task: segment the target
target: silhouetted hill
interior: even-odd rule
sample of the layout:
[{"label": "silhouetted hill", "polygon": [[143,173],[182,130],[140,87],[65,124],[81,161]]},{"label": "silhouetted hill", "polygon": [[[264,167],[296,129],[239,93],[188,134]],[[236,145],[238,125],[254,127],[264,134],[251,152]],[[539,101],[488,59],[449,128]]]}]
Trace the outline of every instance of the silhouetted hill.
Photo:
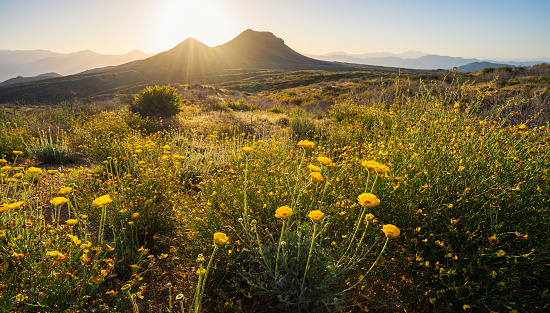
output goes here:
[{"label": "silhouetted hill", "polygon": [[89,70],[78,74],[35,82],[0,87],[0,102],[20,100],[43,102],[55,102],[75,98],[82,99],[116,95],[122,93],[136,93],[148,85],[159,84],[191,83],[209,84],[224,83],[254,77],[262,77],[267,78],[274,75],[284,75],[289,71],[309,70],[334,72],[343,71],[395,71],[399,69],[316,60],[302,55],[285,45],[283,40],[268,32],[258,32],[251,30],[246,30],[228,43],[212,48],[194,39],[190,38],[169,50],[143,60],[139,60],[120,65]]},{"label": "silhouetted hill", "polygon": [[55,73],[44,73],[46,74],[41,74],[36,76],[30,77],[25,77],[19,76],[5,81],[0,83],[0,86],[14,84],[19,83],[23,83],[42,80],[52,78],[62,77],[62,75]]}]

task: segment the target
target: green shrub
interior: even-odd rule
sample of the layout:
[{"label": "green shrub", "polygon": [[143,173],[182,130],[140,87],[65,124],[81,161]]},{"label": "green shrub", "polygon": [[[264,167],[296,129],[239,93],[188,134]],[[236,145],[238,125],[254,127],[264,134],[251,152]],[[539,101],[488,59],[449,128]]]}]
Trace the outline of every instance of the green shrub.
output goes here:
[{"label": "green shrub", "polygon": [[34,159],[40,162],[45,163],[58,163],[62,164],[67,162],[69,159],[67,155],[69,151],[67,144],[63,137],[63,133],[64,132],[60,131],[52,137],[52,133],[49,129],[47,135],[45,131],[39,131],[39,138],[35,139],[35,141],[31,143],[28,149],[30,156]]},{"label": "green shrub", "polygon": [[317,129],[314,121],[312,117],[302,111],[294,111],[290,117],[290,126],[292,134],[296,140],[306,140],[304,139],[312,140],[317,134]]},{"label": "green shrub", "polygon": [[138,113],[142,116],[170,117],[179,113],[181,106],[183,100],[174,87],[168,86],[160,86],[156,85],[154,86],[150,86],[146,88],[139,94],[135,96],[133,104],[130,107],[132,111]]}]

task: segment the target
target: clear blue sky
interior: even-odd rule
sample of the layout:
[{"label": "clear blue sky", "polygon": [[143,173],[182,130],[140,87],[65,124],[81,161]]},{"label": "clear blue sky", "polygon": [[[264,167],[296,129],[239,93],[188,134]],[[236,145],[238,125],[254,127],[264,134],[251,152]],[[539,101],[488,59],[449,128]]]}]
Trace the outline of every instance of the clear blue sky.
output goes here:
[{"label": "clear blue sky", "polygon": [[550,58],[550,0],[325,0],[92,0],[0,0],[0,49],[20,50],[43,49],[59,52],[73,52],[87,49],[106,54],[121,54],[137,48],[145,52],[159,52],[169,49],[187,38],[192,37],[210,46],[220,45],[230,40],[246,29],[272,32],[296,51],[306,54],[323,54],[336,51],[344,51],[348,53],[421,51],[441,55],[483,58]]}]

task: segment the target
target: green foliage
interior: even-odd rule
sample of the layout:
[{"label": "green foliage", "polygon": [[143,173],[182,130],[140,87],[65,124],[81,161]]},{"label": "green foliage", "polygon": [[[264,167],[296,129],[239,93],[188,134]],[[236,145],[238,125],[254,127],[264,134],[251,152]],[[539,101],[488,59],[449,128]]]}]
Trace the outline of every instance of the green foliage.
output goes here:
[{"label": "green foliage", "polygon": [[52,134],[49,129],[47,135],[45,131],[39,131],[39,137],[32,141],[28,148],[29,153],[32,158],[42,163],[56,163],[63,164],[69,161],[68,154],[69,150],[64,137],[64,132],[58,131],[52,138]]},{"label": "green foliage", "polygon": [[318,130],[314,120],[310,115],[300,110],[296,110],[290,114],[290,129],[293,136],[297,141],[302,140],[313,140],[318,134]]},{"label": "green foliage", "polygon": [[143,117],[151,116],[160,117],[170,117],[179,113],[181,106],[183,100],[174,87],[168,86],[160,86],[156,85],[154,86],[150,86],[146,88],[139,94],[134,97],[133,105],[130,107],[132,111],[138,113]]}]

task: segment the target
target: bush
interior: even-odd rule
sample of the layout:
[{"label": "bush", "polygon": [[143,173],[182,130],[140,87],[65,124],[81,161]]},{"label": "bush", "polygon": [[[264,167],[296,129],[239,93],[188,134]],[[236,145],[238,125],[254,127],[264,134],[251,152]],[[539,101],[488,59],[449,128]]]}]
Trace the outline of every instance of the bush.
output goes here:
[{"label": "bush", "polygon": [[174,87],[168,86],[160,86],[156,85],[154,86],[150,86],[146,88],[139,94],[134,97],[134,102],[130,107],[132,111],[138,113],[142,116],[170,117],[179,113],[181,106],[183,100]]},{"label": "bush", "polygon": [[29,153],[32,158],[40,162],[45,163],[58,163],[62,164],[68,161],[67,153],[68,155],[68,147],[63,137],[63,132],[59,132],[53,137],[49,130],[47,135],[45,131],[39,131],[39,136],[29,147]]}]

